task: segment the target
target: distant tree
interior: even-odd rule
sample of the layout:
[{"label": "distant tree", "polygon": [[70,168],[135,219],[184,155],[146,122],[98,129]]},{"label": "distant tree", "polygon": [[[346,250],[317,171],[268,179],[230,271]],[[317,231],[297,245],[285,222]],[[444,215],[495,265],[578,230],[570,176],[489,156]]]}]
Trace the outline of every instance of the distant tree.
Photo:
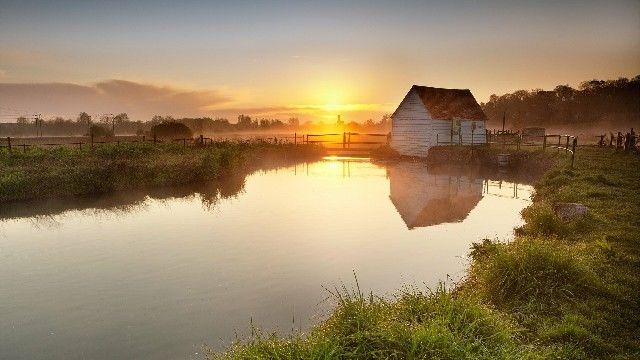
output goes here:
[{"label": "distant tree", "polygon": [[51,123],[57,126],[61,126],[67,123],[67,119],[66,121],[64,118],[57,116],[59,117],[55,117],[51,122],[53,122]]},{"label": "distant tree", "polygon": [[83,124],[87,124],[87,125],[91,124],[91,116],[85,112],[81,112],[78,116],[77,119],[77,123]]},{"label": "distant tree", "polygon": [[293,128],[291,129],[295,129],[299,128],[300,124],[299,119],[296,117],[292,117],[290,118],[289,118],[287,123],[289,127]]},{"label": "distant tree", "polygon": [[184,124],[173,120],[168,121],[164,121],[158,124],[152,126],[151,131],[152,134],[160,138],[191,138],[193,134],[190,128]]},{"label": "distant tree", "polygon": [[90,136],[97,137],[108,137],[113,135],[113,133],[107,128],[102,125],[94,124],[93,124],[89,127],[89,131],[88,135]]},{"label": "distant tree", "polygon": [[121,113],[114,116],[114,118],[115,124],[120,125],[125,123],[129,121],[129,117],[128,117],[127,113]]},{"label": "distant tree", "polygon": [[238,129],[246,129],[251,127],[251,117],[240,114],[238,117],[237,125]]},{"label": "distant tree", "polygon": [[17,124],[23,126],[28,124],[28,119],[26,117],[22,116],[21,116],[16,119],[17,120]]},{"label": "distant tree", "polygon": [[378,124],[381,128],[386,129],[391,126],[391,115],[389,114],[384,114],[381,118],[380,122]]},{"label": "distant tree", "polygon": [[640,118],[640,75],[631,79],[621,78],[614,80],[591,80],[583,82],[575,89],[567,85],[558,85],[551,91],[546,91],[539,89],[529,91],[521,90],[499,96],[492,95],[487,103],[481,105],[489,120],[489,126],[500,126],[504,115],[508,127],[517,128],[532,126],[572,126],[602,122],[613,125],[620,124],[628,125]]}]

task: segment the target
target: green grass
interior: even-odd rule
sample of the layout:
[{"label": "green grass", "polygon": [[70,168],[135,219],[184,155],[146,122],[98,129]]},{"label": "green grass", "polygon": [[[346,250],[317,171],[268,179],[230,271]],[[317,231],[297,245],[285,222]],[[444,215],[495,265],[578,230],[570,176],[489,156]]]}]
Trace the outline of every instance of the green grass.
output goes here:
[{"label": "green grass", "polygon": [[[527,224],[518,230],[516,239],[509,243],[482,242],[471,249],[471,265],[466,279],[451,291],[442,287],[433,292],[403,291],[391,299],[365,296],[358,290],[342,289],[331,292],[337,304],[330,317],[313,328],[306,334],[295,334],[285,338],[259,333],[246,341],[236,343],[225,352],[208,354],[211,358],[230,359],[590,359],[625,359],[640,358],[640,176],[640,159],[637,155],[616,153],[608,149],[581,147],[578,153],[574,169],[568,169],[565,160],[557,161],[535,186],[534,203],[522,213]],[[589,215],[566,223],[555,216],[551,206],[557,202],[580,202],[590,207]]]},{"label": "green grass", "polygon": [[0,150],[0,202],[97,194],[130,189],[139,189],[197,183],[219,178],[229,172],[271,161],[292,162],[307,159],[318,159],[322,154],[321,149],[313,146],[275,145],[257,142],[225,142],[203,147],[184,147],[180,144],[101,144],[92,149],[86,146],[82,149],[65,147],[50,149],[31,149],[25,152]]}]

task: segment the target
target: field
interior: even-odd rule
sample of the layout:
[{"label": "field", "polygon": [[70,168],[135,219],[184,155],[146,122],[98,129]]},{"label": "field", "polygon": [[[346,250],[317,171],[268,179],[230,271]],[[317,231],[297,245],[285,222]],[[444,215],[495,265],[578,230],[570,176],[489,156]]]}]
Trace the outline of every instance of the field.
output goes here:
[{"label": "field", "polygon": [[289,162],[317,159],[323,155],[323,151],[316,146],[306,145],[274,145],[259,141],[247,142],[226,141],[204,146],[184,146],[178,143],[168,144],[139,143],[105,144],[96,145],[92,150],[88,145],[82,148],[72,147],[58,147],[50,149],[33,148],[25,151],[17,150],[10,152],[5,148],[0,151],[0,202],[98,194],[122,190],[150,188],[198,183],[219,178],[229,172],[274,161]]},{"label": "field", "polygon": [[[466,279],[459,284],[444,284],[436,289],[403,289],[391,298],[362,293],[357,285],[357,277],[353,286],[326,290],[337,304],[332,314],[308,333],[283,337],[257,331],[253,338],[238,342],[222,353],[210,351],[210,358],[250,359],[261,358],[296,359],[302,358],[379,359],[435,358],[440,359],[509,359],[552,358],[556,359],[633,358],[640,356],[639,323],[640,281],[637,276],[640,263],[640,248],[638,236],[640,229],[640,158],[636,155],[589,147],[581,147],[572,170],[559,160],[536,185],[534,203],[524,211],[525,224],[511,243],[497,243],[487,240],[470,248],[471,265]],[[590,207],[587,216],[562,222],[551,209],[555,202],[578,202]]]}]

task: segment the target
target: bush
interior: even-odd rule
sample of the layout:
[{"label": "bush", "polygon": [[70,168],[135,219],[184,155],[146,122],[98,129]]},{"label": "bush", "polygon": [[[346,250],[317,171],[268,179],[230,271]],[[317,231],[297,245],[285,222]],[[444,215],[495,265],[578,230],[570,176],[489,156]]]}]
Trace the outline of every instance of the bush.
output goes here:
[{"label": "bush", "polygon": [[511,244],[498,244],[487,242],[481,245],[476,245],[472,254],[474,261],[471,270],[471,278],[474,279],[483,296],[498,308],[509,309],[532,305],[549,311],[584,294],[594,293],[602,287],[601,281],[591,269],[586,260],[577,256],[562,245],[551,239],[532,239],[522,238]]},{"label": "bush", "polygon": [[101,137],[108,137],[113,136],[113,135],[112,131],[102,126],[95,124],[94,124],[90,126],[90,127],[88,136]]},{"label": "bush", "polygon": [[154,135],[159,138],[191,138],[193,135],[191,129],[185,125],[181,123],[174,121],[163,121],[162,123],[152,126],[151,131],[152,135]]}]

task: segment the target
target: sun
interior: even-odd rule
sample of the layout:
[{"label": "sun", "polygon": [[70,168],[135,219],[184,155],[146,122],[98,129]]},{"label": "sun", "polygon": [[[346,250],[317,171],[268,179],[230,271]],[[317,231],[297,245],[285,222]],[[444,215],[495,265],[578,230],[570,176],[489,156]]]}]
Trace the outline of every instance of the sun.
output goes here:
[{"label": "sun", "polygon": [[332,112],[341,111],[344,106],[344,101],[345,97],[343,91],[336,89],[332,89],[325,92],[324,96],[322,97],[324,101],[320,103],[322,103],[322,109],[328,112]]}]

